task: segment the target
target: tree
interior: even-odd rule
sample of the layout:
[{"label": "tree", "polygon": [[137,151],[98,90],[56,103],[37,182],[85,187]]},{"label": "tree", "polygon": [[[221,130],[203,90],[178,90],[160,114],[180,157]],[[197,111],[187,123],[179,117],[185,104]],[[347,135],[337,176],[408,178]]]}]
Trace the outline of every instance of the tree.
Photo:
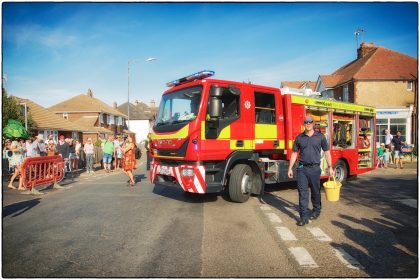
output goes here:
[{"label": "tree", "polygon": [[[8,95],[6,89],[2,88],[2,129],[8,124],[8,120],[13,119],[19,121],[24,127],[25,125],[25,113],[21,106],[18,102],[16,98]],[[28,112],[27,116],[28,132],[32,130],[34,125],[33,121],[29,112]]]}]

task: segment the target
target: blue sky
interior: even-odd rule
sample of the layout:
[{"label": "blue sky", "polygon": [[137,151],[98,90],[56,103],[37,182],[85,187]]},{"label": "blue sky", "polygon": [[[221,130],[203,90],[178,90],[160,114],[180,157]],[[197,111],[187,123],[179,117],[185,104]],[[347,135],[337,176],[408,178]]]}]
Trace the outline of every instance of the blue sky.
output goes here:
[{"label": "blue sky", "polygon": [[[3,65],[3,75],[7,76],[6,88],[10,94],[30,99],[44,107],[48,107],[91,89],[96,97],[111,105],[115,100],[119,105],[127,101],[127,64],[129,59],[139,59],[131,68],[130,101],[138,100],[148,103],[152,98],[158,102],[167,82],[204,69],[216,71],[215,78],[242,81],[278,87],[282,81],[299,80],[316,80],[320,74],[328,74],[356,58],[356,40],[353,32],[360,26],[364,29],[364,40],[418,58],[418,4],[397,2],[373,3],[161,3],[3,3],[2,45]],[[156,61],[144,62],[149,57],[156,57]]]}]

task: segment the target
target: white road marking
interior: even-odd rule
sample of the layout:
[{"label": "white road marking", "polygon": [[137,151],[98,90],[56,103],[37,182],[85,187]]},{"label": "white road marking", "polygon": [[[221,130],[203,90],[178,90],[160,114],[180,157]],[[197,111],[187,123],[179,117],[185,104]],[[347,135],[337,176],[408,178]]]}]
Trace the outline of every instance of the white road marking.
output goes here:
[{"label": "white road marking", "polygon": [[272,210],[270,206],[266,205],[262,205],[261,207],[260,205],[260,209],[264,211],[271,211]]},{"label": "white road marking", "polygon": [[318,227],[306,227],[314,237],[318,239],[320,241],[327,242],[331,242],[332,240],[331,238]]},{"label": "white road marking", "polygon": [[270,222],[275,223],[282,223],[282,221],[275,213],[269,212],[265,212],[265,215],[269,218]]},{"label": "white road marking", "polygon": [[277,232],[282,240],[287,241],[297,240],[297,239],[293,233],[286,227],[276,227]]},{"label": "white road marking", "polygon": [[315,268],[319,267],[306,249],[302,247],[293,247],[289,248],[289,250],[293,255],[300,266],[304,267]]},{"label": "white road marking", "polygon": [[398,199],[395,201],[397,201],[403,204],[413,208],[417,208],[417,200],[415,199]]},{"label": "white road marking", "polygon": [[341,262],[349,268],[354,269],[359,269],[363,270],[364,269],[362,265],[344,250],[345,249],[339,248],[333,248],[333,251],[334,249],[336,255]]}]

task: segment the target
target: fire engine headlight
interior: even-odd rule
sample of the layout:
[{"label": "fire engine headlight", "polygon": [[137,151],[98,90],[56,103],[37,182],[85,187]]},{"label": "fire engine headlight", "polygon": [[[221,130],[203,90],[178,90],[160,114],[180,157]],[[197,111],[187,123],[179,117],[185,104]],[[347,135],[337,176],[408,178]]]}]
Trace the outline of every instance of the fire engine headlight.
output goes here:
[{"label": "fire engine headlight", "polygon": [[182,171],[182,176],[187,177],[193,177],[194,175],[194,170],[191,168],[183,168]]}]

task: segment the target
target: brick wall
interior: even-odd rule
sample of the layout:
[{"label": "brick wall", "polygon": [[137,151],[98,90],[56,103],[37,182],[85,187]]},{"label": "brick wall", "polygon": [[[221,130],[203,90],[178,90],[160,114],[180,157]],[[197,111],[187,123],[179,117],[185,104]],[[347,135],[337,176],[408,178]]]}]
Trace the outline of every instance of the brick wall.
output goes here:
[{"label": "brick wall", "polygon": [[414,91],[407,91],[407,81],[360,81],[355,83],[356,94],[355,99],[355,103],[360,104],[373,106],[380,107],[404,107],[414,103]]}]

